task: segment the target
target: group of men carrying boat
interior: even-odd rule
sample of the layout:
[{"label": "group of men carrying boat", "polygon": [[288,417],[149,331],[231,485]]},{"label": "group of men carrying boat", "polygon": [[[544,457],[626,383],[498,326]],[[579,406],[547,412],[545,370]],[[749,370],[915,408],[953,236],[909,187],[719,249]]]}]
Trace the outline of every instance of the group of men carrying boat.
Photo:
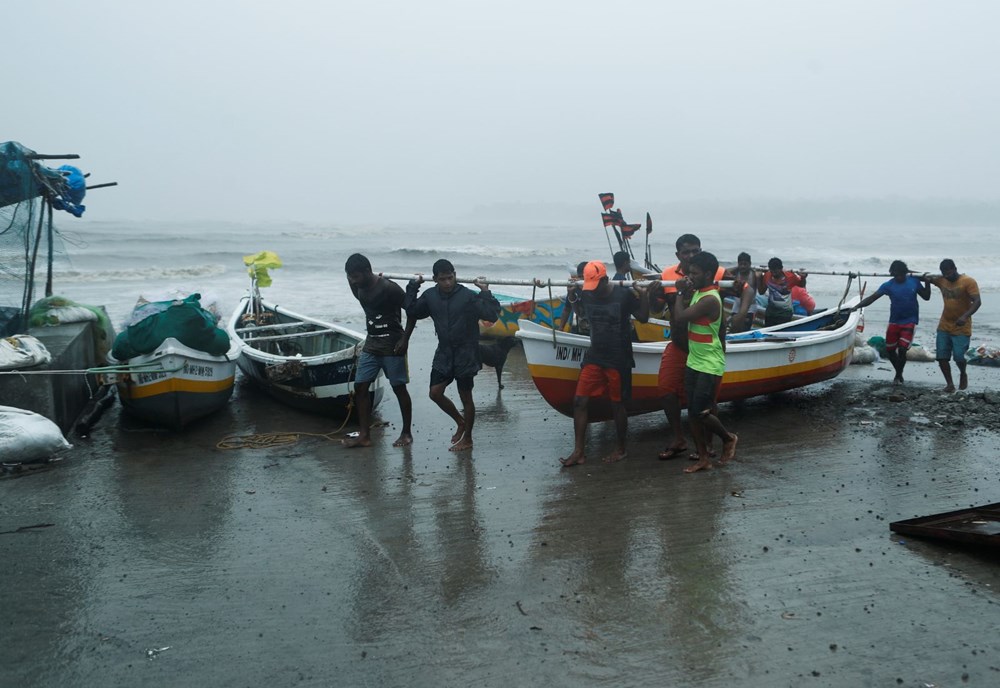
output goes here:
[{"label": "group of men carrying boat", "polygon": [[[634,285],[626,288],[609,279],[603,261],[589,261],[577,268],[583,285],[571,287],[567,299],[588,325],[591,340],[582,361],[574,399],[574,449],[561,463],[565,468],[584,463],[589,401],[594,398],[610,398],[617,440],[615,448],[603,461],[614,462],[626,458],[627,415],[625,405],[631,391],[632,347],[632,318],[646,323],[652,308],[669,312],[670,341],[662,356],[657,382],[672,438],[658,458],[665,460],[690,455],[681,420],[681,407],[687,405],[690,430],[696,449],[686,473],[712,468],[711,439],[717,435],[722,442],[720,463],[735,459],[738,437],[719,420],[716,403],[725,367],[725,332],[748,330],[753,320],[757,294],[766,294],[765,327],[790,321],[796,301],[811,312],[814,305],[804,290],[807,276],[805,271],[785,271],[781,259],[771,258],[767,271],[756,272],[747,253],[740,253],[736,268],[721,268],[715,255],[702,251],[699,237],[686,233],[676,240],[677,263],[662,271],[663,286]],[[411,445],[412,404],[406,387],[409,381],[405,352],[417,319],[432,318],[439,343],[432,364],[429,396],[456,424],[450,451],[470,450],[476,411],[472,394],[475,375],[481,367],[478,346],[480,320],[493,321],[499,317],[500,305],[483,277],[474,281],[478,294],[457,283],[454,265],[442,258],[433,265],[433,288],[418,296],[423,276],[411,281],[405,290],[373,271],[367,257],[354,253],[345,264],[348,282],[365,311],[368,337],[357,366],[356,395],[360,430],[357,437],[343,440],[347,447],[370,446],[371,407],[368,390],[380,370],[384,372],[399,402],[404,427],[393,446]],[[887,293],[893,304],[885,343],[899,383],[917,320],[916,295],[929,300],[931,283],[939,286],[946,304],[937,333],[937,358],[950,392],[955,390],[949,362],[953,357],[959,369],[961,390],[968,386],[965,356],[971,333],[971,317],[981,304],[976,280],[958,273],[953,260],[941,261],[941,275],[913,277],[901,261],[894,261],[889,271],[894,277],[854,308],[863,308]],[[718,282],[731,279],[736,305],[727,319]],[[453,380],[457,384],[463,412],[444,394]],[[616,279],[626,278],[625,265],[616,263]],[[402,327],[402,310],[407,312],[406,327]]]}]

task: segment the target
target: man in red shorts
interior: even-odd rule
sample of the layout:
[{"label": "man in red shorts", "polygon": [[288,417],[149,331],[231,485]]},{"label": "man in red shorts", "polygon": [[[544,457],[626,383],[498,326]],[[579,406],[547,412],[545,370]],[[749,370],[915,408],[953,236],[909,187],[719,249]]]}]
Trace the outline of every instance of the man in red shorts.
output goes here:
[{"label": "man in red shorts", "polygon": [[649,307],[648,289],[642,288],[638,297],[631,288],[611,284],[608,279],[606,268],[600,261],[590,261],[584,268],[581,301],[590,325],[590,345],[584,355],[574,400],[574,450],[569,456],[559,460],[564,467],[585,463],[585,443],[590,398],[610,397],[617,438],[616,449],[604,458],[604,462],[614,462],[626,458],[627,415],[623,404],[631,392],[631,370],[634,366],[631,336],[631,315],[641,322],[648,321]]},{"label": "man in red shorts", "polygon": [[[663,296],[671,314],[670,341],[663,352],[658,377],[658,385],[665,414],[674,439],[659,455],[660,460],[668,460],[686,455],[688,450],[681,420],[681,407],[686,404],[684,392],[684,383],[688,352],[688,330],[686,324],[675,323],[674,315],[678,294],[676,286],[663,286]],[[684,234],[676,240],[676,256],[680,262],[663,270],[661,280],[675,282],[687,276],[691,259],[702,251],[700,239],[692,234]],[[722,280],[725,270],[720,267],[715,276],[715,281]]]},{"label": "man in red shorts", "polygon": [[918,322],[919,308],[917,296],[928,301],[931,295],[930,282],[926,274],[919,277],[911,275],[906,263],[900,260],[896,260],[891,263],[889,271],[893,278],[879,286],[877,291],[855,306],[850,310],[858,310],[866,307],[885,294],[890,297],[890,315],[885,338],[886,343],[887,357],[895,370],[894,384],[904,384],[903,373],[906,362],[906,354],[913,340],[915,328]]}]

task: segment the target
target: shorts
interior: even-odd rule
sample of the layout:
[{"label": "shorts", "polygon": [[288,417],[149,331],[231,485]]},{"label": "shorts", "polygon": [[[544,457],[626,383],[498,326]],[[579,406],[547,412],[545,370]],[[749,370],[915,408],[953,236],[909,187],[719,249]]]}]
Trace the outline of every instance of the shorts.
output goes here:
[{"label": "shorts", "polygon": [[457,387],[460,392],[465,391],[471,391],[474,387],[474,383],[475,375],[457,378],[444,374],[432,369],[430,377],[430,386],[434,387],[442,384],[446,386],[450,384],[453,380],[457,382]]},{"label": "shorts", "polygon": [[885,342],[887,351],[892,351],[897,348],[908,349],[912,343],[915,329],[916,323],[906,323],[902,324],[890,323],[887,328]]},{"label": "shorts", "polygon": [[967,335],[962,335],[952,334],[942,330],[938,330],[936,336],[936,361],[948,361],[953,358],[956,363],[966,363],[966,353],[969,349],[971,337]]},{"label": "shorts", "polygon": [[689,416],[700,416],[710,412],[715,404],[717,398],[722,377],[687,368],[685,372],[685,386],[688,402],[687,407]]},{"label": "shorts", "polygon": [[380,370],[384,372],[385,376],[393,388],[409,383],[407,359],[405,355],[379,355],[366,352],[362,352],[358,361],[355,378],[355,383],[369,383],[375,380]]},{"label": "shorts", "polygon": [[600,397],[608,395],[612,402],[619,403],[630,397],[631,387],[631,370],[625,376],[621,370],[614,368],[605,368],[592,364],[587,364],[582,367],[576,389],[575,395],[579,397]]},{"label": "shorts", "polygon": [[683,400],[685,396],[684,386],[687,357],[687,352],[672,342],[667,345],[661,358],[658,376],[658,390],[661,395],[675,394]]}]

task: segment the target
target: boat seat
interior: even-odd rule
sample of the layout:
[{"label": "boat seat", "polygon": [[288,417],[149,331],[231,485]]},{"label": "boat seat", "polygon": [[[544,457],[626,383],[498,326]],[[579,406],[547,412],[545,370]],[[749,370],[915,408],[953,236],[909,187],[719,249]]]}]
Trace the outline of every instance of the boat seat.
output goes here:
[{"label": "boat seat", "polygon": [[261,342],[276,341],[284,341],[292,339],[322,335],[327,334],[340,334],[337,330],[331,329],[320,329],[314,331],[257,337],[249,337],[244,340],[249,344],[253,344]]}]

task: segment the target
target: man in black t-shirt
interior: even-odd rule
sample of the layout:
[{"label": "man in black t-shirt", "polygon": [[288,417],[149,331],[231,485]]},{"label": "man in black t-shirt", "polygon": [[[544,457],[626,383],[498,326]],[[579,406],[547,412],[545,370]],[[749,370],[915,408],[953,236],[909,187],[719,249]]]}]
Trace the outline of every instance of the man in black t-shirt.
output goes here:
[{"label": "man in black t-shirt", "polygon": [[560,460],[564,468],[585,462],[584,448],[590,398],[608,396],[611,401],[616,431],[617,443],[615,451],[603,459],[606,463],[626,458],[625,440],[627,431],[627,418],[624,403],[631,393],[631,371],[634,366],[631,335],[632,329],[630,318],[633,314],[641,322],[647,322],[649,311],[649,293],[645,287],[637,297],[631,288],[612,285],[608,280],[606,268],[600,261],[590,261],[583,270],[584,280],[582,302],[590,327],[590,345],[583,357],[581,371],[574,399],[574,451],[567,457]]},{"label": "man in black t-shirt", "polygon": [[403,446],[412,444],[411,424],[412,416],[412,403],[406,386],[409,380],[406,353],[411,327],[404,331],[401,322],[401,314],[405,293],[399,285],[373,273],[369,260],[361,254],[353,254],[346,261],[345,270],[351,290],[364,309],[367,327],[367,337],[357,365],[355,380],[355,397],[358,411],[359,437],[342,440],[346,447],[370,446],[371,402],[369,390],[379,371],[383,371],[398,400],[402,417],[402,432],[392,445]]}]

